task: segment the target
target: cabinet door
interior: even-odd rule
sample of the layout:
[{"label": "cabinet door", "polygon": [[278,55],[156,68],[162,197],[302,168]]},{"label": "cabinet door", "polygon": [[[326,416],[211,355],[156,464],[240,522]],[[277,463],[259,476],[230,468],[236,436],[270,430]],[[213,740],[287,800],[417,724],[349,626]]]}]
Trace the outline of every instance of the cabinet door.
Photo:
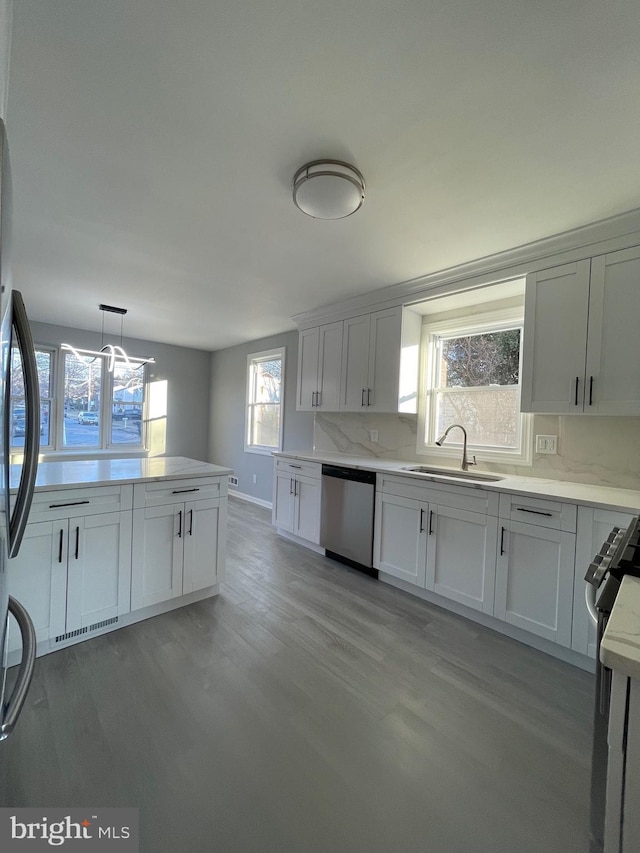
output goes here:
[{"label": "cabinet door", "polygon": [[[16,598],[27,610],[34,624],[37,642],[41,642],[65,632],[66,587],[67,567],[67,520],[60,522],[47,522],[27,524],[19,555],[7,562],[8,586],[9,594]],[[17,625],[11,624],[9,640],[9,651],[21,650],[22,642]]]},{"label": "cabinet door", "polygon": [[478,610],[492,614],[494,605],[496,554],[497,518],[444,506],[431,506],[428,523],[429,540],[427,554],[426,588],[448,598]]},{"label": "cabinet door", "polygon": [[90,516],[77,517],[69,519],[69,533],[66,632],[72,631],[111,619],[130,611],[131,564],[131,543],[132,521],[130,512],[116,512]]},{"label": "cabinet door", "polygon": [[571,633],[575,548],[575,534],[501,519],[499,537],[499,554],[497,559],[494,615],[513,625],[567,647],[571,646]]},{"label": "cabinet door", "polygon": [[182,595],[182,578],[184,518],[184,504],[172,504],[133,510],[133,555],[131,597],[131,610],[138,609]]},{"label": "cabinet door", "polygon": [[369,373],[367,388],[372,391],[368,396],[368,411],[397,413],[399,385],[402,324],[402,307],[372,313],[370,320]]},{"label": "cabinet door", "polygon": [[319,545],[320,539],[321,481],[310,478],[297,477],[294,483],[294,490],[296,494],[293,533],[301,538]]},{"label": "cabinet door", "polygon": [[562,413],[574,413],[583,411],[589,289],[590,261],[585,260],[528,275],[526,283],[524,335],[523,342],[521,410],[525,412]]},{"label": "cabinet door", "polygon": [[320,326],[319,333],[318,368],[316,408],[325,411],[338,411],[340,407],[340,389],[342,365],[343,330],[343,321]]},{"label": "cabinet door", "polygon": [[272,524],[278,528],[289,532],[293,532],[294,514],[294,505],[295,501],[294,488],[295,479],[291,474],[285,473],[276,473],[274,480],[273,500],[272,511]]},{"label": "cabinet door", "polygon": [[211,586],[218,582],[218,553],[220,542],[220,500],[191,501],[185,505],[183,584],[181,589],[184,594]]},{"label": "cabinet door", "polygon": [[425,587],[427,531],[429,504],[416,500],[377,492],[376,500],[374,550],[374,567],[382,571],[423,588]]},{"label": "cabinet door", "polygon": [[344,320],[342,363],[342,375],[340,409],[347,411],[366,411],[369,375],[370,314]]},{"label": "cabinet door", "polygon": [[593,258],[591,262],[591,278],[587,351],[585,411],[600,414],[635,416],[640,414],[640,337],[637,330],[637,322],[640,315],[640,249],[636,247]]},{"label": "cabinet door", "polygon": [[596,647],[596,631],[595,626],[587,610],[585,599],[586,582],[584,578],[587,568],[609,535],[614,525],[625,529],[629,525],[633,515],[590,507],[579,506],[577,521],[574,597],[572,628],[572,648],[595,659]]},{"label": "cabinet door", "polygon": [[297,397],[296,408],[300,411],[311,411],[315,406],[316,399],[315,395],[318,388],[319,328],[300,331],[299,338],[298,360]]}]

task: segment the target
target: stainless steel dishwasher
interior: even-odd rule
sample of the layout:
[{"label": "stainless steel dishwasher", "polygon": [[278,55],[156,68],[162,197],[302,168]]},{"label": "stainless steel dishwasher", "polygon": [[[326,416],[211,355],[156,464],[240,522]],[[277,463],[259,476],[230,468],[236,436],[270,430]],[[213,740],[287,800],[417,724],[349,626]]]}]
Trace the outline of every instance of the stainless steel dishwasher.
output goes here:
[{"label": "stainless steel dishwasher", "polygon": [[379,572],[373,568],[373,552],[375,473],[355,469],[322,464],[322,485],[321,546],[325,548],[326,556],[365,572],[376,579]]}]

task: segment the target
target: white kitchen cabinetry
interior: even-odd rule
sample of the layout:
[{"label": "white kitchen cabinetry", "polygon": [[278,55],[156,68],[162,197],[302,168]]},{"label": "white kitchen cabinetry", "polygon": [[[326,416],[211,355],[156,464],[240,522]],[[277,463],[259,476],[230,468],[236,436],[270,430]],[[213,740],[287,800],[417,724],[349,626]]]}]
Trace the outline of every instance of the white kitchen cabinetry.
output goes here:
[{"label": "white kitchen cabinetry", "polygon": [[495,616],[515,626],[567,647],[571,647],[571,633],[574,581],[576,507],[569,504],[528,498],[523,500],[504,493],[500,498],[500,529],[498,533],[498,551],[495,590]]},{"label": "white kitchen cabinetry", "polygon": [[342,362],[343,322],[339,321],[318,327],[301,331],[299,337],[297,392],[297,411],[338,411],[340,402],[340,387]]},{"label": "white kitchen cabinetry", "polygon": [[224,529],[226,522],[226,486],[220,478],[204,478],[178,482],[157,482],[134,485],[133,537],[133,562],[131,592],[131,610],[140,609],[215,585],[221,581],[224,565]]},{"label": "white kitchen cabinetry", "polygon": [[[34,621],[38,643],[50,640],[53,644],[67,641],[71,636],[87,634],[129,612],[130,608],[131,548],[131,486],[89,489],[36,494],[20,553],[8,563],[10,593],[26,607]],[[112,508],[112,512],[102,512],[106,508]]]},{"label": "white kitchen cabinetry", "polygon": [[300,462],[293,459],[277,458],[275,462],[272,514],[272,522],[278,529],[317,545],[320,540],[321,483],[321,467],[320,463]]},{"label": "white kitchen cabinetry", "polygon": [[633,515],[592,507],[578,506],[577,525],[575,571],[572,635],[572,648],[595,659],[596,643],[596,629],[585,605],[585,593],[586,583],[584,579],[587,568],[615,526],[626,529],[632,520]]},{"label": "white kitchen cabinetry", "polygon": [[363,412],[415,412],[417,403],[417,373],[420,317],[409,310],[398,306],[373,313],[346,319],[343,326],[342,367],[340,410]]},{"label": "white kitchen cabinetry", "polygon": [[523,351],[521,411],[564,414],[579,413],[622,415],[640,415],[640,380],[637,369],[640,358],[640,341],[635,328],[635,320],[640,314],[640,248],[635,247],[527,275]]},{"label": "white kitchen cabinetry", "polygon": [[493,613],[497,518],[487,513],[497,508],[497,496],[474,488],[426,486],[417,481],[390,476],[379,476],[376,503],[374,547],[374,566],[380,571],[486,613]]}]

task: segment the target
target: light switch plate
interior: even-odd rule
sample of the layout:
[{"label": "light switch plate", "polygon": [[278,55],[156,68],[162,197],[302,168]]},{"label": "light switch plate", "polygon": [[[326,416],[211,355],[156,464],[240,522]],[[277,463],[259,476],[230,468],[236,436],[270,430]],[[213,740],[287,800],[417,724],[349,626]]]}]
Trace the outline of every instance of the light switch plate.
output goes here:
[{"label": "light switch plate", "polygon": [[536,453],[543,454],[557,454],[557,435],[536,435]]},{"label": "light switch plate", "polygon": [[379,438],[379,433],[378,429],[371,429],[370,432],[370,440],[375,443],[377,443]]}]

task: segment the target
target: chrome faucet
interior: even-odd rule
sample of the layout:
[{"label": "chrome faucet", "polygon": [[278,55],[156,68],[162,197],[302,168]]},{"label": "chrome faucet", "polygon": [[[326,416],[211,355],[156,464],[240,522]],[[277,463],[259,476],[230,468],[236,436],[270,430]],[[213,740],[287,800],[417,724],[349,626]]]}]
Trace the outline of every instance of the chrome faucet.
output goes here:
[{"label": "chrome faucet", "polygon": [[465,428],[459,424],[452,424],[447,427],[445,431],[436,441],[436,445],[441,446],[452,429],[457,427],[461,429],[464,437],[463,442],[463,449],[461,465],[461,470],[466,471],[468,470],[469,466],[477,464],[475,456],[473,454],[473,461],[469,461],[467,455],[467,433]]}]

